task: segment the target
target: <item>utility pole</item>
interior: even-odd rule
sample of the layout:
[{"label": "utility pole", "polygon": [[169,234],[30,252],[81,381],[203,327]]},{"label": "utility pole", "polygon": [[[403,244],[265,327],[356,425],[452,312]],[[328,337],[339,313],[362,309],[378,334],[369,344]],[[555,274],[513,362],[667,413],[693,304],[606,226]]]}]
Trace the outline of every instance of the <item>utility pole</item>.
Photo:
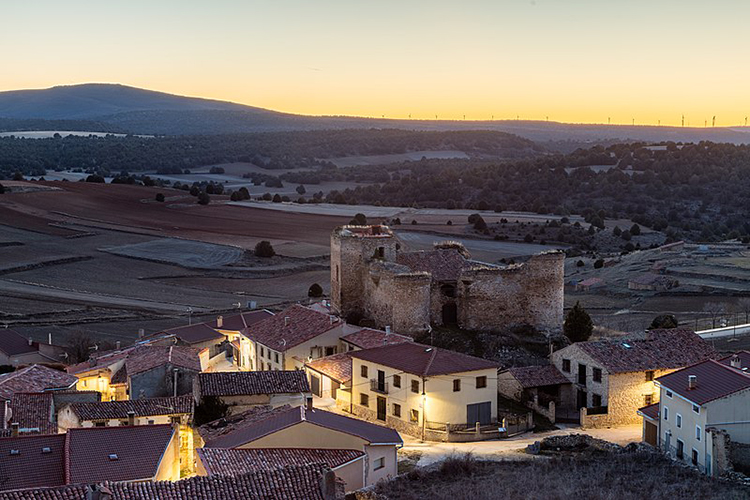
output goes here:
[{"label": "utility pole", "polygon": [[683,113],[682,118],[682,127],[686,126],[685,125],[685,118]]},{"label": "utility pole", "polygon": [[712,127],[715,127],[715,122],[716,118],[715,114],[712,119]]}]

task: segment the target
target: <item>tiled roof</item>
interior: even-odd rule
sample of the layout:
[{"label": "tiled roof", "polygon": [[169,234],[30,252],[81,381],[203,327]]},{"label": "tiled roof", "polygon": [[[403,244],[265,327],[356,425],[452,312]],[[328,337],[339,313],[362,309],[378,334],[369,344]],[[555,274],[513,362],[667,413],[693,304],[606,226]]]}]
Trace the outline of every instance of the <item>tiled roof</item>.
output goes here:
[{"label": "tiled roof", "polygon": [[[148,482],[104,482],[99,487],[104,488],[111,493],[111,500],[292,500],[326,500],[322,493],[321,482],[323,475],[331,472],[324,464],[310,464],[257,472],[234,477],[215,476],[211,477],[195,477],[173,482],[168,481]],[[43,488],[0,492],[0,500],[86,500],[88,487],[84,485],[71,485],[55,488]]]},{"label": "tiled roof", "polygon": [[300,305],[293,305],[278,314],[262,320],[249,328],[246,335],[252,339],[276,351],[283,352],[304,342],[320,335],[340,325],[341,321],[336,317],[321,313]]},{"label": "tiled roof", "polygon": [[426,272],[430,273],[434,281],[457,281],[460,275],[463,270],[472,267],[471,262],[466,259],[457,249],[446,248],[427,251],[406,252],[398,253],[396,263],[404,265],[416,272]]},{"label": "tiled roof", "polygon": [[174,397],[140,398],[135,400],[73,403],[70,406],[73,412],[82,420],[115,419],[126,419],[130,411],[134,412],[136,417],[170,415],[193,414],[193,397],[189,395]]},{"label": "tiled roof", "polygon": [[53,394],[48,392],[46,393],[15,393],[12,398],[10,404],[12,415],[11,422],[19,424],[21,432],[30,432],[44,434],[52,434],[57,433],[57,427],[53,420]]},{"label": "tiled roof", "polygon": [[439,375],[497,368],[499,363],[488,360],[448,350],[415,343],[403,343],[352,352],[348,353],[353,357],[398,369],[405,372],[421,376]]},{"label": "tiled roof", "polygon": [[77,374],[88,372],[94,370],[100,370],[108,368],[117,362],[127,358],[129,354],[135,350],[138,346],[131,346],[120,350],[110,351],[96,355],[92,355],[90,359],[83,362],[68,366],[66,369],[68,373]]},{"label": "tiled roof", "polygon": [[225,336],[205,323],[199,323],[197,324],[189,325],[173,328],[159,333],[164,334],[173,335],[188,344],[192,344],[215,340],[221,340],[225,338]]},{"label": "tiled roof", "polygon": [[690,330],[676,329],[665,329],[648,331],[645,339],[624,339],[581,342],[574,344],[600,363],[611,373],[635,372],[648,370],[681,368],[698,362],[711,357],[714,353],[713,349],[710,344]]},{"label": "tiled roof", "polygon": [[[657,382],[663,387],[672,391],[697,404],[701,405],[743,390],[750,389],[750,375],[714,360],[707,360],[658,378]],[[693,389],[689,388],[689,375],[696,375],[696,383]]]},{"label": "tiled roof", "polygon": [[208,476],[216,475],[223,476],[236,476],[251,472],[270,470],[288,466],[322,463],[333,469],[366,456],[362,451],[347,449],[278,448],[233,449],[211,448],[198,448],[197,452]]},{"label": "tiled roof", "polygon": [[218,326],[218,319],[207,323],[211,328],[230,331],[238,331],[242,332],[251,326],[274,315],[272,312],[264,310],[255,310],[227,316],[223,316],[223,322],[221,327]]},{"label": "tiled roof", "polygon": [[170,424],[158,425],[73,428],[67,430],[68,446],[66,465],[67,483],[93,483],[101,481],[125,481],[151,479],[155,477],[162,458],[172,438],[174,430]]},{"label": "tiled roof", "polygon": [[660,403],[659,402],[640,408],[638,411],[648,418],[652,420],[659,420],[659,409]]},{"label": "tiled roof", "polygon": [[[64,458],[66,434],[52,434],[50,435],[35,435],[11,438],[0,438],[0,490],[54,486],[59,486],[65,484]],[[17,453],[11,451],[16,449]]]},{"label": "tiled roof", "polygon": [[349,353],[341,353],[316,359],[305,363],[305,366],[326,376],[340,383],[350,383],[352,375],[352,361]]},{"label": "tiled roof", "polygon": [[190,347],[176,346],[155,346],[150,345],[139,347],[130,352],[125,363],[129,377],[139,373],[167,364],[199,372],[201,371],[200,361],[198,351]]},{"label": "tiled roof", "polygon": [[263,371],[241,372],[214,372],[198,374],[197,379],[200,386],[200,396],[231,396],[269,394],[304,393],[310,392],[309,384],[303,371],[297,370],[289,371]]},{"label": "tiled roof", "polygon": [[33,342],[30,346],[28,339],[23,336],[14,330],[5,328],[0,330],[0,351],[9,356],[17,355],[34,352],[37,352],[39,348],[38,342]]},{"label": "tiled roof", "polygon": [[529,388],[563,384],[568,384],[571,382],[553,365],[544,365],[540,366],[516,367],[508,369],[511,374],[520,384],[524,388]]},{"label": "tiled roof", "polygon": [[203,425],[198,428],[198,432],[203,440],[207,442],[230,433],[239,428],[252,424],[253,422],[262,420],[270,416],[284,411],[292,407],[288,405],[284,405],[275,408],[269,405],[259,405],[237,414],[233,414],[210,422]]},{"label": "tiled roof", "polygon": [[368,328],[365,328],[340,338],[340,339],[361,349],[367,349],[387,345],[413,341],[410,337],[393,333],[387,333],[381,330],[376,330]]},{"label": "tiled roof", "polygon": [[42,392],[46,390],[57,389],[66,389],[75,385],[77,381],[76,377],[67,373],[40,365],[35,364],[12,372],[0,375],[0,400],[4,399],[9,400],[15,392]]},{"label": "tiled roof", "polygon": [[206,440],[206,447],[221,448],[234,448],[300,423],[307,422],[329,429],[359,437],[371,444],[401,444],[402,440],[395,430],[368,422],[319,409],[308,410],[304,405],[299,407],[281,407],[269,412],[265,416],[235,423],[230,430],[211,440]]},{"label": "tiled roof", "polygon": [[123,364],[111,377],[110,384],[126,384],[128,379],[127,364]]}]

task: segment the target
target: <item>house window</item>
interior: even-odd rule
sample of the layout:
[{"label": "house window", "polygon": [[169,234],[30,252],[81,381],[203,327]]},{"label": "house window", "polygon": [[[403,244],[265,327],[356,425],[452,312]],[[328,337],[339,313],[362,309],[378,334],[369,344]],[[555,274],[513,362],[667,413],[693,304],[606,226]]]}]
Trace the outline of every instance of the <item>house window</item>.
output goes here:
[{"label": "house window", "polygon": [[412,409],[411,411],[410,418],[411,422],[418,422],[419,420],[419,411],[415,409]]},{"label": "house window", "polygon": [[362,365],[361,368],[361,377],[366,378],[368,377],[368,368],[366,365]]},{"label": "house window", "polygon": [[363,406],[368,407],[369,405],[369,396],[368,394],[360,393],[360,405]]},{"label": "house window", "polygon": [[260,357],[264,357],[265,355],[265,351],[263,347],[261,347],[260,350]]},{"label": "house window", "polygon": [[593,381],[596,382],[600,383],[602,380],[602,370],[599,368],[593,368],[592,371]]},{"label": "house window", "polygon": [[401,405],[399,404],[394,403],[393,405],[392,412],[395,417],[401,417]]},{"label": "house window", "polygon": [[453,392],[459,392],[461,389],[461,381],[460,379],[456,379],[454,380],[453,381]]},{"label": "house window", "polygon": [[571,361],[568,359],[563,359],[562,362],[562,370],[569,373],[571,370]]},{"label": "house window", "polygon": [[148,425],[154,425],[155,423],[155,421],[151,419],[152,420],[148,420]]},{"label": "house window", "polygon": [[700,426],[696,426],[695,433],[695,437],[697,441],[700,441],[701,439],[701,428]]},{"label": "house window", "polygon": [[83,380],[81,380],[82,387],[87,387],[87,382],[84,378]]},{"label": "house window", "polygon": [[654,379],[654,371],[646,371],[645,374],[646,381],[653,381]]},{"label": "house window", "polygon": [[699,455],[697,450],[693,449],[692,450],[692,464],[694,465],[698,465],[698,457]]},{"label": "house window", "polygon": [[420,391],[420,384],[418,380],[412,380],[411,383],[411,392],[415,393],[419,393]]},{"label": "house window", "polygon": [[676,414],[676,424],[677,428],[681,428],[682,424],[682,417],[680,414]]},{"label": "house window", "polygon": [[485,376],[479,376],[477,377],[476,378],[476,387],[477,389],[482,388],[486,388],[487,386],[487,377]]},{"label": "house window", "polygon": [[385,468],[385,457],[381,457],[374,460],[373,470],[377,470]]},{"label": "house window", "polygon": [[96,427],[104,427],[106,426],[106,422],[95,422],[94,425]]},{"label": "house window", "polygon": [[669,409],[668,407],[665,407],[663,408],[664,420],[669,420]]},{"label": "house window", "polygon": [[693,405],[692,408],[693,412],[697,414],[700,414],[700,407],[697,405]]},{"label": "house window", "polygon": [[335,347],[332,347],[330,346],[325,348],[325,356],[329,356],[334,355],[336,350]]},{"label": "house window", "polygon": [[601,407],[602,405],[602,399],[601,395],[596,394],[592,394],[592,406],[595,407]]},{"label": "house window", "polygon": [[279,354],[277,353],[275,353],[275,362],[278,363],[279,363]]},{"label": "house window", "polygon": [[401,376],[399,375],[393,375],[393,386],[397,388],[401,388]]},{"label": "house window", "polygon": [[673,395],[672,392],[667,390],[666,392],[666,396],[669,398],[672,398]]},{"label": "house window", "polygon": [[644,405],[647,406],[653,404],[653,396],[654,395],[648,394],[644,396]]},{"label": "house window", "polygon": [[684,458],[684,443],[683,441],[678,439],[677,441],[677,445],[676,456],[679,460]]}]

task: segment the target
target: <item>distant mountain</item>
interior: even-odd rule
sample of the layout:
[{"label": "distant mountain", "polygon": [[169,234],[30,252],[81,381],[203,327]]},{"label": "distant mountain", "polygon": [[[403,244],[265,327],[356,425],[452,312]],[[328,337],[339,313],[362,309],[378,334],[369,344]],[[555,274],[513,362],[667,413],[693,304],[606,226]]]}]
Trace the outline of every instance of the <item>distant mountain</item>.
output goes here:
[{"label": "distant mountain", "polygon": [[[708,128],[572,124],[516,120],[494,121],[451,121],[375,119],[356,117],[316,117],[283,113],[229,102],[181,96],[115,84],[82,84],[35,90],[20,90],[0,92],[0,131],[28,130],[34,120],[48,120],[43,126],[48,130],[56,123],[65,122],[65,130],[91,131],[93,122],[101,127],[98,131],[174,135],[218,134],[307,130],[364,128],[424,130],[491,130],[511,133],[542,143],[549,142],[552,149],[569,150],[588,144],[635,141],[657,142],[661,141],[692,142],[707,140],[717,142],[750,143],[750,127]],[[23,128],[13,128],[13,124],[25,123]]]}]

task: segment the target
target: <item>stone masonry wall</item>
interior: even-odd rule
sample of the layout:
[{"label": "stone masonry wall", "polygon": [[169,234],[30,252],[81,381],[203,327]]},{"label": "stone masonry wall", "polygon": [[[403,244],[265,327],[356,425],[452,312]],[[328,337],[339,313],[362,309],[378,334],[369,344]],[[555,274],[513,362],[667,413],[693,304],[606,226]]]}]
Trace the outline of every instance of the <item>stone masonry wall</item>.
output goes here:
[{"label": "stone masonry wall", "polygon": [[415,334],[426,330],[430,322],[429,303],[430,276],[424,273],[398,274],[382,269],[373,269],[365,283],[364,295],[366,300],[367,317],[375,322],[376,326],[380,328],[391,326],[394,331],[405,334]]}]

